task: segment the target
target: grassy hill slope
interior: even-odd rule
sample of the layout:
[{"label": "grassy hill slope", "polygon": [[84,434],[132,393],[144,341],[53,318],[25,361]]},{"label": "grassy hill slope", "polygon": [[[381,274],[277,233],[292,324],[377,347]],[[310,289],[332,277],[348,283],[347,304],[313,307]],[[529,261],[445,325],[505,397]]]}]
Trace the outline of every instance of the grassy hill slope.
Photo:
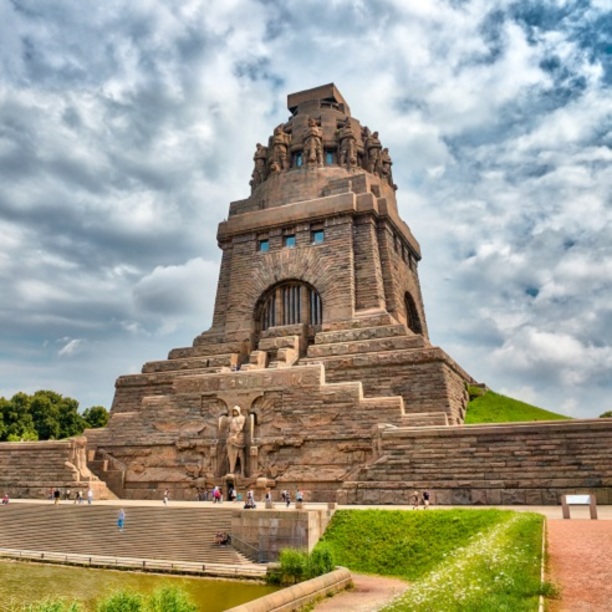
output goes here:
[{"label": "grassy hill slope", "polygon": [[565,420],[571,418],[566,416],[545,410],[500,394],[477,387],[469,387],[470,401],[468,405],[465,424],[474,424],[517,422],[552,420]]}]

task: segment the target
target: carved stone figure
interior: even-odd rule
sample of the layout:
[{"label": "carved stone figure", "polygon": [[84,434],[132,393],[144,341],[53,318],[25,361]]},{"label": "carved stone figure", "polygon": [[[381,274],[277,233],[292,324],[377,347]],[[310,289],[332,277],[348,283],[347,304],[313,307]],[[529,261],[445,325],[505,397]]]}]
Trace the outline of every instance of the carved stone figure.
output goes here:
[{"label": "carved stone figure", "polygon": [[313,118],[309,118],[308,125],[304,138],[304,157],[307,165],[323,165],[322,129],[317,124],[316,120]]},{"label": "carved stone figure", "polygon": [[236,405],[232,408],[228,426],[228,433],[226,446],[229,463],[229,473],[234,473],[235,471],[237,460],[240,459],[240,475],[243,475],[245,465],[245,435],[244,430],[246,418],[241,412],[240,407]]},{"label": "carved stone figure", "polygon": [[289,149],[291,138],[289,134],[285,132],[283,124],[281,124],[274,129],[272,141],[273,151],[271,164],[277,164],[279,170],[287,170],[289,167]]},{"label": "carved stone figure", "polygon": [[340,149],[340,165],[349,169],[356,167],[357,163],[356,136],[350,121],[350,117],[347,117],[344,125],[339,131]]},{"label": "carved stone figure", "polygon": [[368,131],[365,144],[368,156],[367,167],[368,172],[379,174],[383,168],[380,167],[381,161],[381,152],[382,146],[378,136],[378,132],[369,133]]},{"label": "carved stone figure", "polygon": [[69,460],[65,462],[65,465],[73,470],[75,475],[75,479],[78,483],[82,480],[99,480],[96,476],[92,474],[87,465],[87,459],[86,452],[87,440],[85,436],[81,436],[73,438],[70,449],[70,456]]},{"label": "carved stone figure", "polygon": [[266,162],[268,154],[268,148],[257,142],[255,153],[253,157],[254,163],[254,168],[251,177],[250,183],[252,191],[266,179]]},{"label": "carved stone figure", "polygon": [[381,154],[381,178],[389,184],[393,189],[397,189],[397,186],[393,182],[392,173],[391,169],[392,163],[391,157],[390,157],[388,152],[388,148],[383,148]]}]

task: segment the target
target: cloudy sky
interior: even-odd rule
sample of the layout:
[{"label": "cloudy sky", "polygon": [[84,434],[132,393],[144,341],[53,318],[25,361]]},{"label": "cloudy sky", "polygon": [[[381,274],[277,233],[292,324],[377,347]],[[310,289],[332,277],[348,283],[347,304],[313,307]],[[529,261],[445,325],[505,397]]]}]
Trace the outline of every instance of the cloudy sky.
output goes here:
[{"label": "cloudy sky", "polygon": [[47,388],[78,399],[82,407],[111,404],[116,376],[138,372],[145,361],[164,359],[171,348],[189,346],[196,335],[210,327],[220,257],[215,238],[217,224],[225,218],[230,201],[247,197],[255,143],[266,139],[275,125],[287,119],[286,94],[334,81],[361,122],[378,132],[393,157],[400,212],[422,245],[421,279],[431,338],[475,377],[495,390],[571,416],[592,417],[612,408],[612,100],[612,25],[610,0],[541,1],[465,0],[107,0],[103,2],[0,0],[0,397]]}]

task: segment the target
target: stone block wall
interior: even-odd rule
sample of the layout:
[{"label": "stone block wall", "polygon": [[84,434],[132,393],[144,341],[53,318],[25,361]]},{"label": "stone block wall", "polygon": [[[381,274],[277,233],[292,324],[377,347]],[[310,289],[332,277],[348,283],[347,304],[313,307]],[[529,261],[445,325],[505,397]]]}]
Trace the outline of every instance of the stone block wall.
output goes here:
[{"label": "stone block wall", "polygon": [[612,463],[609,458],[612,445],[612,419],[566,421],[438,428],[385,430],[382,434],[382,458],[361,472],[353,482],[346,482],[340,493],[339,502],[408,504],[411,491],[428,489],[432,492],[434,503],[442,505],[482,504],[489,505],[525,504],[532,505],[557,505],[562,494],[581,492],[595,493],[599,504],[612,504]]}]

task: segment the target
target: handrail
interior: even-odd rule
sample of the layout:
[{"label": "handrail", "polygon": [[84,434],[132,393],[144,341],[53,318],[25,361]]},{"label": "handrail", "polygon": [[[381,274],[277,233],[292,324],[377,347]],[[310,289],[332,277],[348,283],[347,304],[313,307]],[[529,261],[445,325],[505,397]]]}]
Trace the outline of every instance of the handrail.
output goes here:
[{"label": "handrail", "polygon": [[236,537],[235,535],[231,535],[232,546],[237,550],[246,556],[250,559],[258,563],[262,563],[262,551],[258,548],[252,544],[245,541],[240,538]]}]

